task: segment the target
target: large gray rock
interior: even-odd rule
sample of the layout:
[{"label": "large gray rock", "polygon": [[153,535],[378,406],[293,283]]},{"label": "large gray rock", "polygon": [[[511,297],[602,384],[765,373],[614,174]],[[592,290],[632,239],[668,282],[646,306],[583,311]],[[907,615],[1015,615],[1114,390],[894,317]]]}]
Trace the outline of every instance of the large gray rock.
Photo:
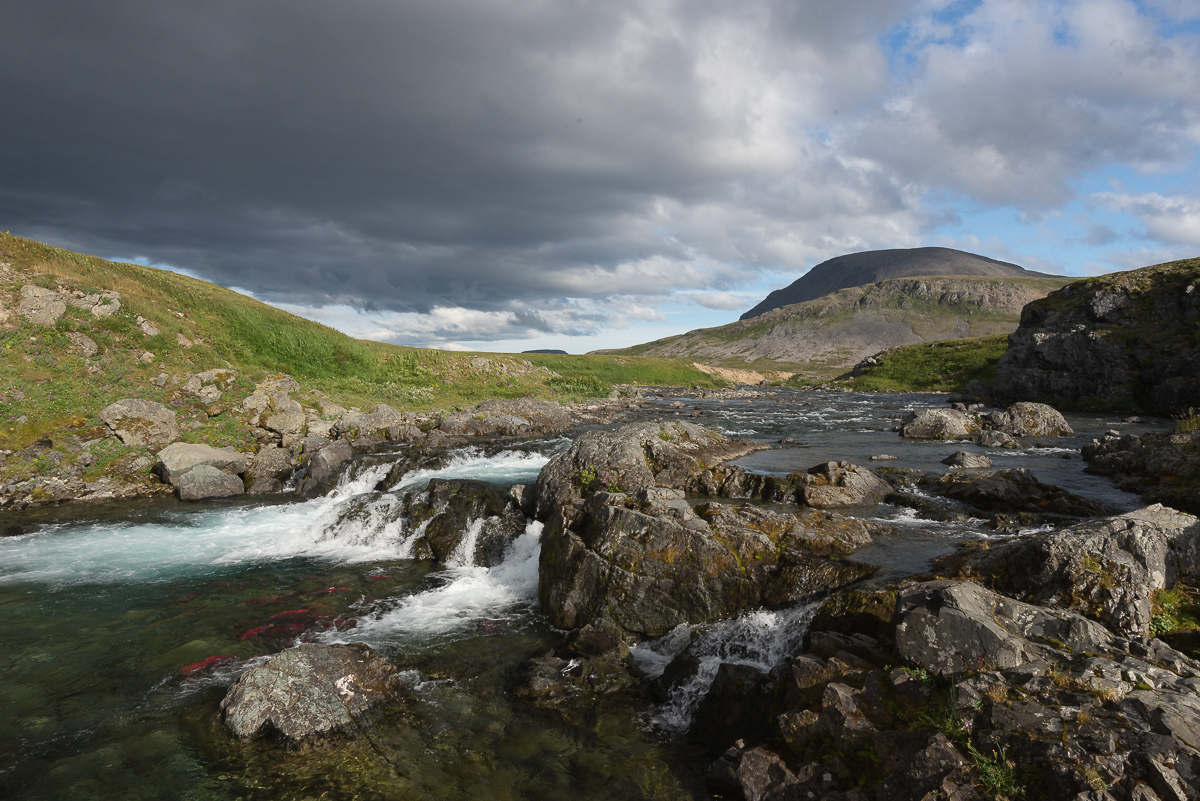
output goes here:
[{"label": "large gray rock", "polygon": [[1031,402],[1018,402],[1005,410],[993,412],[983,417],[984,424],[989,428],[1017,437],[1050,436],[1073,436],[1074,431],[1059,412],[1047,404]]},{"label": "large gray rock", "polygon": [[122,399],[100,410],[99,417],[126,445],[137,447],[162,447],[179,438],[175,412],[156,402],[139,399]]},{"label": "large gray rock", "polygon": [[[299,384],[288,375],[278,375],[263,380],[256,387],[255,391],[245,398],[241,404],[242,411],[250,414],[249,422],[251,426],[258,426],[275,414],[299,414],[303,419],[303,408],[299,402],[289,397],[289,393],[299,389]],[[295,418],[283,418],[277,421],[281,424],[291,424]],[[203,379],[198,377],[199,383],[203,386]]]},{"label": "large gray rock", "polygon": [[281,448],[272,447],[259,450],[250,461],[245,471],[244,477],[248,493],[257,494],[278,492],[283,489],[284,483],[290,479],[296,467],[296,463],[291,451]]},{"label": "large gray rock", "polygon": [[61,293],[34,285],[26,285],[21,288],[18,310],[22,318],[34,324],[44,326],[51,326],[66,312],[66,300]]},{"label": "large gray rock", "polygon": [[995,590],[1034,604],[1071,610],[1097,620],[1123,635],[1147,635],[1151,620],[1151,598],[1153,591],[1200,578],[1200,519],[1156,504],[1122,515],[1080,523],[1062,531],[1034,535],[1002,543],[948,560],[959,576],[975,578]]},{"label": "large gray rock", "polygon": [[247,739],[263,736],[278,739],[293,747],[313,746],[333,737],[356,737],[371,723],[371,713],[396,697],[402,688],[395,667],[367,645],[357,643],[346,645],[307,644],[276,654],[264,663],[250,668],[230,687],[220,705],[224,724],[237,737]]},{"label": "large gray rock", "polygon": [[547,520],[557,511],[569,509],[583,501],[585,495],[599,490],[634,493],[653,487],[688,488],[706,468],[769,447],[764,444],[730,439],[714,431],[692,423],[645,422],[626,425],[613,432],[586,432],[578,437],[567,452],[554,457],[539,473],[536,488],[537,519]]},{"label": "large gray rock", "polygon": [[905,438],[931,440],[969,439],[981,429],[966,413],[953,409],[923,409],[912,412],[902,420],[900,434]]},{"label": "large gray rock", "polygon": [[874,571],[873,567],[830,557],[846,555],[870,540],[870,525],[811,508],[796,515],[774,513],[763,509],[711,503],[692,509],[679,490],[650,487],[633,496],[621,493],[594,492],[568,526],[565,512],[552,517],[543,532],[539,571],[539,597],[554,626],[571,629],[602,619],[612,620],[625,631],[640,637],[661,635],[680,624],[724,619],[758,606],[786,606],[860,579]]},{"label": "large gray rock", "polygon": [[805,476],[806,481],[800,488],[798,500],[809,506],[817,508],[830,508],[842,506],[875,504],[880,502],[891,490],[891,486],[870,471],[846,461],[824,463],[811,468]]},{"label": "large gray rock", "polygon": [[332,431],[335,435],[346,436],[354,439],[372,437],[395,439],[412,439],[413,435],[410,429],[414,429],[415,416],[402,412],[385,404],[379,404],[369,413],[347,411],[334,424]]},{"label": "large gray rock", "polygon": [[70,332],[66,335],[72,344],[72,348],[82,354],[86,359],[96,355],[98,351],[98,347],[95,341],[86,335],[78,332]]},{"label": "large gray rock", "polygon": [[992,467],[992,462],[990,458],[985,455],[964,451],[958,451],[942,460],[941,463],[954,467],[969,469],[988,468]]},{"label": "large gray rock", "polygon": [[100,318],[108,318],[121,308],[120,299],[120,292],[110,291],[94,294],[85,294],[77,292],[65,296],[66,302],[73,307],[86,309],[94,316]]},{"label": "large gray rock", "polygon": [[248,454],[240,453],[230,448],[219,449],[203,444],[176,442],[158,452],[155,471],[168,483],[178,487],[181,477],[199,465],[206,465],[235,476],[245,472],[251,458]]},{"label": "large gray rock", "polygon": [[306,452],[303,464],[305,475],[299,489],[302,494],[310,496],[327,492],[336,486],[345,464],[351,459],[352,451],[350,444],[345,440],[338,440],[326,445],[309,458]]},{"label": "large gray rock", "polygon": [[1100,625],[1078,614],[1046,610],[1001,595],[972,582],[935,581],[911,585],[902,591],[897,601],[895,637],[897,652],[906,661],[942,678],[958,677],[974,670],[1011,668],[1052,655],[1056,646],[1065,646],[1077,652],[1099,652],[1110,644],[1114,637]]},{"label": "large gray rock", "polygon": [[951,472],[940,475],[926,475],[919,480],[919,485],[928,491],[966,503],[986,512],[1010,514],[1017,513],[1074,517],[1095,517],[1112,514],[1116,510],[1105,503],[1077,495],[1059,487],[1041,482],[1027,469],[1009,469],[992,472]]},{"label": "large gray rock", "polygon": [[182,500],[189,501],[232,496],[243,494],[244,484],[240,478],[208,465],[198,465],[180,476],[175,484],[178,496]]}]

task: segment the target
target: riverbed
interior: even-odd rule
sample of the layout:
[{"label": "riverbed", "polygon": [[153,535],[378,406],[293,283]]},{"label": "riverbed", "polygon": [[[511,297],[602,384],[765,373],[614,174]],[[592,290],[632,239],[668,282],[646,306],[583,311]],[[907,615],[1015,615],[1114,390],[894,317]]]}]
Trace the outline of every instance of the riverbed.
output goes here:
[{"label": "riverbed", "polygon": [[[446,566],[406,558],[405,543],[376,520],[337,524],[339,505],[370,491],[387,471],[388,453],[384,452],[329,496],[309,501],[262,497],[189,504],[159,501],[43,510],[21,518],[34,532],[0,540],[0,758],[0,796],[27,799],[97,798],[557,799],[702,798],[704,758],[683,736],[692,712],[721,660],[772,667],[799,649],[810,608],[766,611],[639,645],[634,655],[645,674],[659,672],[684,642],[700,637],[704,666],[694,681],[659,707],[633,699],[603,706],[590,719],[572,721],[516,701],[508,690],[522,662],[562,639],[539,614],[536,598],[540,525],[531,520],[502,563],[490,569],[461,564]],[[934,471],[956,449],[986,452],[997,468],[1026,467],[1041,480],[1126,510],[1141,505],[1138,499],[1083,471],[1079,447],[1110,428],[1138,434],[1167,427],[1167,420],[1126,423],[1112,415],[1066,415],[1077,435],[1030,442],[1015,452],[902,440],[893,430],[909,408],[944,406],[945,396],[832,393],[777,389],[746,399],[647,398],[639,415],[691,420],[736,437],[784,444],[738,461],[755,472],[787,474],[830,460]],[[397,664],[409,688],[404,714],[373,737],[314,753],[286,753],[268,743],[238,746],[220,728],[217,707],[228,685],[248,666],[301,640],[369,642]],[[971,519],[942,523],[918,519],[910,508],[882,504],[853,512],[892,527],[854,557],[878,565],[885,579],[916,573],[964,540],[1004,536]],[[460,449],[445,468],[407,474],[398,489],[418,489],[433,476],[477,478],[505,486],[533,481],[542,465],[571,442],[561,438],[504,447]]]}]

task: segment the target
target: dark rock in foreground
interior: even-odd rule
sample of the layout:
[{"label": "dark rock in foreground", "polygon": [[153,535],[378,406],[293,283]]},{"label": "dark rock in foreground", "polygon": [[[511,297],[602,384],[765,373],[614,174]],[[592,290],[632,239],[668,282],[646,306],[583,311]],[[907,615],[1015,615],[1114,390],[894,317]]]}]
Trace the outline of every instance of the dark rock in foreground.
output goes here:
[{"label": "dark rock in foreground", "polygon": [[230,687],[221,703],[222,718],[227,728],[237,737],[247,739],[262,736],[276,738],[292,747],[307,747],[336,736],[353,737],[371,723],[371,713],[396,697],[401,686],[395,668],[369,646],[360,643],[348,645],[305,644],[272,656],[267,662],[250,668]]}]

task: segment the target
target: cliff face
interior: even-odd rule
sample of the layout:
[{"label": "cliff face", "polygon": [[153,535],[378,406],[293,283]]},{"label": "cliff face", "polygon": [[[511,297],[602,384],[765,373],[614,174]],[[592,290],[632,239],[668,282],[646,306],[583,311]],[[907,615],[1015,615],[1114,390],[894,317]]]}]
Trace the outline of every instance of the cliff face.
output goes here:
[{"label": "cliff face", "polygon": [[1000,362],[992,389],[996,396],[1020,400],[1040,400],[1063,408],[1088,409],[1138,408],[1160,415],[1176,414],[1200,405],[1200,259],[1191,259],[1075,282],[1024,308],[1018,330],[1011,335],[1009,349]]},{"label": "cliff face", "polygon": [[1063,285],[1067,278],[1011,278],[956,276],[903,278],[841,290],[818,299],[770,311],[760,316],[711,329],[703,329],[618,352],[634,355],[689,358],[725,366],[768,361],[804,367],[839,369],[854,365],[863,358],[890,347],[945,339],[1006,334],[1016,329],[1022,306]]},{"label": "cliff face", "polygon": [[840,290],[902,278],[920,276],[975,276],[1048,277],[1043,274],[1029,271],[1017,265],[958,250],[939,247],[878,250],[843,255],[817,265],[791,285],[771,293],[764,300],[741,316],[740,320],[748,320],[785,306],[815,300]]}]

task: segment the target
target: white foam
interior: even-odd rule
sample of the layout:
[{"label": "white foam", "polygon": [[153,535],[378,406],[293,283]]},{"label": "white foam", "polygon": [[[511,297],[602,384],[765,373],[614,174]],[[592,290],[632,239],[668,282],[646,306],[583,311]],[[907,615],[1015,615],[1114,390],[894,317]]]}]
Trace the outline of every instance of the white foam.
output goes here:
[{"label": "white foam", "polygon": [[450,463],[445,468],[416,470],[408,473],[391,491],[410,491],[423,488],[431,478],[464,478],[508,484],[529,483],[535,480],[541,469],[551,458],[550,454],[531,451],[506,450],[494,455],[486,455],[481,449],[472,447],[463,449],[452,454]]},{"label": "white foam", "polygon": [[[483,618],[494,619],[510,614],[515,608],[526,608],[536,601],[542,523],[534,521],[528,523],[525,531],[511,544],[503,562],[491,568],[468,566],[453,567],[436,575],[443,583],[432,589],[402,598],[396,607],[375,618],[363,618],[355,629],[348,633],[353,639],[371,642],[392,642],[396,635],[421,636],[440,635],[472,626]],[[332,636],[343,642],[347,634],[343,632]]]},{"label": "white foam", "polygon": [[765,671],[787,660],[799,652],[810,621],[817,608],[815,603],[784,610],[751,612],[734,619],[704,626],[680,626],[659,639],[642,643],[631,650],[641,669],[652,677],[660,676],[672,659],[689,647],[699,662],[699,668],[689,681],[673,689],[667,702],[659,706],[650,717],[651,726],[668,734],[679,734],[690,728],[697,706],[710,689],[720,664],[727,663],[752,666]]}]

